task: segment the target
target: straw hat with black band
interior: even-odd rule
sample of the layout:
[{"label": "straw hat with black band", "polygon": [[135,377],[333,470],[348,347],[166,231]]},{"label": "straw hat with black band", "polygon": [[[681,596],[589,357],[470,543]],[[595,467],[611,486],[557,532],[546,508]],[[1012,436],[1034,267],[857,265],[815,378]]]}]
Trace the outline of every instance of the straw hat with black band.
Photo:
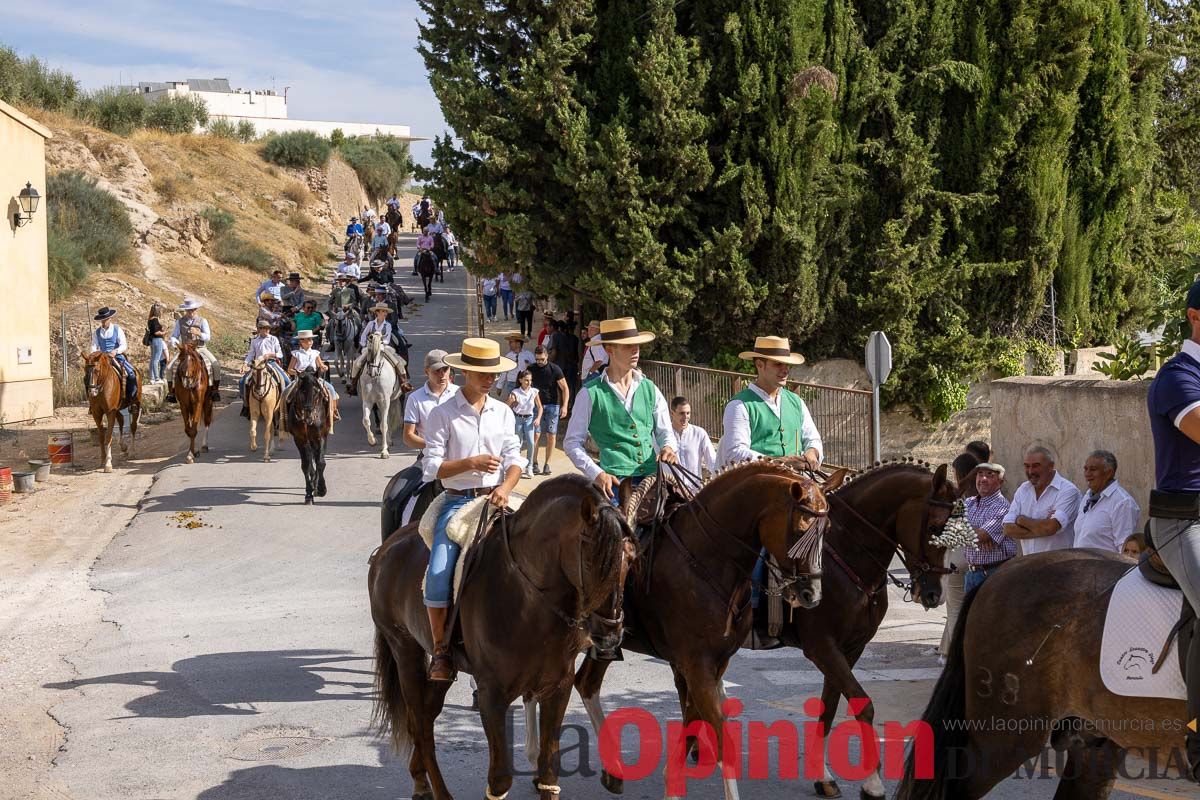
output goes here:
[{"label": "straw hat with black band", "polygon": [[755,359],[760,358],[789,365],[801,365],[806,361],[801,354],[792,352],[788,338],[773,336],[758,336],[753,349],[739,354],[739,358],[752,361]]},{"label": "straw hat with black band", "polygon": [[468,338],[463,340],[461,352],[447,355],[443,359],[446,364],[459,370],[487,373],[503,373],[512,369],[517,365],[513,361],[500,355],[499,345],[493,339],[475,338]]},{"label": "straw hat with black band", "polygon": [[630,317],[604,320],[599,323],[599,334],[587,342],[588,346],[599,345],[631,345],[647,343],[655,340],[655,334],[638,330],[635,319]]}]

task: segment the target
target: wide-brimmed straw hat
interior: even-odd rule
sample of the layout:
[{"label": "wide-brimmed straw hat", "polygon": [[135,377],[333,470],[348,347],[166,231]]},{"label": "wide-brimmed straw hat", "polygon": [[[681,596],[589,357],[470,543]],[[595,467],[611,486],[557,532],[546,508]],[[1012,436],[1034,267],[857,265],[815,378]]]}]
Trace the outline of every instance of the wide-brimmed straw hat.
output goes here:
[{"label": "wide-brimmed straw hat", "polygon": [[634,317],[626,317],[610,320],[604,320],[599,323],[600,334],[589,341],[587,346],[613,344],[624,344],[629,345],[646,343],[653,341],[656,337],[654,333],[638,331]]},{"label": "wide-brimmed straw hat", "polygon": [[512,333],[505,334],[505,341],[518,340],[522,342],[527,341],[527,337],[523,334],[514,332]]},{"label": "wide-brimmed straw hat", "polygon": [[101,308],[94,317],[94,321],[102,321],[111,318],[117,314],[117,310],[106,306]]},{"label": "wide-brimmed straw hat", "polygon": [[500,349],[498,343],[491,339],[477,338],[468,338],[463,340],[461,352],[446,355],[443,360],[448,365],[466,371],[489,373],[499,373],[506,372],[516,367],[516,363],[511,360],[500,355]]},{"label": "wide-brimmed straw hat", "polygon": [[305,330],[301,330],[297,332],[296,337],[298,340],[313,339],[315,338],[312,330],[307,329]]},{"label": "wide-brimmed straw hat", "polygon": [[188,311],[198,309],[202,306],[201,302],[193,299],[186,299],[179,307],[179,311]]},{"label": "wide-brimmed straw hat", "polygon": [[255,330],[265,327],[269,328],[272,326],[272,322],[268,319],[260,318],[256,320]]},{"label": "wide-brimmed straw hat", "polygon": [[391,307],[385,304],[377,304],[372,306],[369,310],[373,312],[376,311],[386,311],[390,313],[392,311]]},{"label": "wide-brimmed straw hat", "polygon": [[756,338],[754,349],[740,353],[739,358],[752,361],[757,358],[761,358],[789,365],[799,365],[804,363],[805,359],[801,354],[792,352],[788,338],[773,336],[760,336]]}]

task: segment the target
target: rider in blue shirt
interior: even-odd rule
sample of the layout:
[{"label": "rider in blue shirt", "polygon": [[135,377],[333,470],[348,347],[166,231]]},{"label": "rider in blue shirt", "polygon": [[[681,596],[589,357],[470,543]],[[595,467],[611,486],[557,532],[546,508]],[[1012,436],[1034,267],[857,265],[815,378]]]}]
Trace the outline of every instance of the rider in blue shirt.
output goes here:
[{"label": "rider in blue shirt", "polygon": [[[1178,354],[1160,369],[1149,390],[1148,407],[1155,450],[1156,490],[1151,494],[1150,511],[1153,545],[1194,610],[1200,611],[1200,280],[1188,291],[1186,314],[1191,333]],[[1184,678],[1187,688],[1187,719],[1200,718],[1200,635],[1191,639]],[[1185,736],[1190,778],[1200,782],[1200,734],[1189,730]]]},{"label": "rider in blue shirt", "polygon": [[364,234],[364,229],[361,223],[359,223],[357,217],[351,217],[350,222],[347,227],[346,232],[346,236],[349,237],[354,235],[358,235],[360,236]]}]

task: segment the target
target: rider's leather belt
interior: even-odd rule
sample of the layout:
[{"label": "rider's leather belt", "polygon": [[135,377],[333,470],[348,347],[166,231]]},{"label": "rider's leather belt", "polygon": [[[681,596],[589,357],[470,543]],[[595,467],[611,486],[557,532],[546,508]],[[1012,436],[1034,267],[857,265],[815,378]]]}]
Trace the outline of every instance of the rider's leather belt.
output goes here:
[{"label": "rider's leather belt", "polygon": [[1169,492],[1157,490],[1151,490],[1149,516],[1156,518],[1191,520],[1200,519],[1200,493],[1190,492]]},{"label": "rider's leather belt", "polygon": [[450,495],[464,497],[478,497],[491,494],[495,487],[478,487],[474,488],[461,490],[446,488],[446,493]]}]

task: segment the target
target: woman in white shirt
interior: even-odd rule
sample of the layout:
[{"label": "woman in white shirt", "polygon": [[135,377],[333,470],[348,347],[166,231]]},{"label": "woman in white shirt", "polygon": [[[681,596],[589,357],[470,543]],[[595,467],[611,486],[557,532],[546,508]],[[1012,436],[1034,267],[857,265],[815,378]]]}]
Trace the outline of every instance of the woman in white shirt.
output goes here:
[{"label": "woman in white shirt", "polygon": [[523,477],[532,478],[531,465],[535,457],[536,434],[544,410],[540,398],[540,392],[532,387],[532,375],[528,369],[522,369],[517,376],[517,386],[511,390],[506,402],[512,408],[516,418],[515,431],[518,438],[527,448],[529,461],[524,468]]},{"label": "woman in white shirt", "polygon": [[[297,333],[298,348],[291,351],[291,358],[288,368],[288,373],[293,377],[308,369],[314,370],[319,378],[327,373],[328,368],[320,357],[320,352],[313,348],[314,333],[310,330],[302,330]],[[339,396],[331,383],[321,377],[321,382],[329,394],[331,417],[330,427],[332,433],[332,423],[340,419],[338,408]],[[298,383],[293,381],[285,390],[282,400],[286,404]]]},{"label": "woman in white shirt", "polygon": [[498,278],[483,278],[481,283],[487,321],[492,322],[496,321]]},{"label": "woman in white shirt", "polygon": [[503,308],[504,319],[507,320],[514,314],[513,295],[512,285],[509,275],[505,272],[501,272],[497,277],[498,286]]}]

